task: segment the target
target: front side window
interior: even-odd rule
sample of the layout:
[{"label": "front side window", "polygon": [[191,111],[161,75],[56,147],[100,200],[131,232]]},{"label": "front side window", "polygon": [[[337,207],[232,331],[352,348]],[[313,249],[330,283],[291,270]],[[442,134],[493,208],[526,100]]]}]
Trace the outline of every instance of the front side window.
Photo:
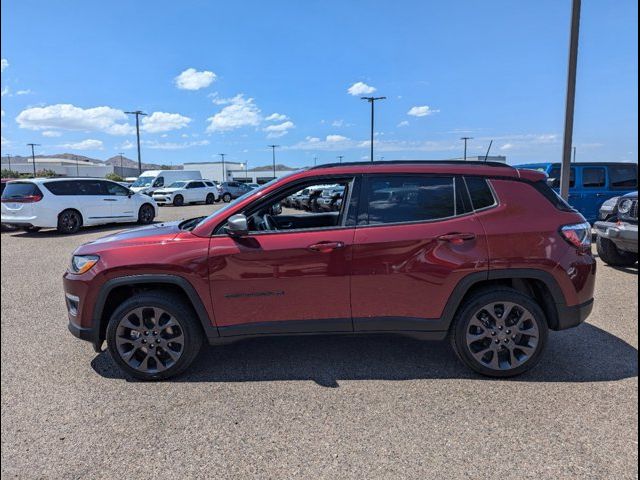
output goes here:
[{"label": "front side window", "polygon": [[612,188],[633,189],[638,187],[638,170],[637,165],[629,164],[631,165],[613,165],[609,167],[609,173],[611,186]]},{"label": "front side window", "polygon": [[454,181],[454,177],[440,177],[406,175],[372,176],[368,179],[365,196],[368,206],[368,225],[412,222],[431,221],[451,217],[456,214],[456,205]]},{"label": "front side window", "polygon": [[606,183],[606,176],[605,169],[600,167],[584,167],[582,177],[583,187],[588,188],[598,188],[605,187]]},{"label": "front side window", "polygon": [[116,183],[110,182],[104,182],[107,192],[110,195],[123,196],[128,196],[130,192],[128,189]]},{"label": "front side window", "polygon": [[150,187],[154,179],[154,177],[146,176],[141,176],[130,186],[135,187]]}]

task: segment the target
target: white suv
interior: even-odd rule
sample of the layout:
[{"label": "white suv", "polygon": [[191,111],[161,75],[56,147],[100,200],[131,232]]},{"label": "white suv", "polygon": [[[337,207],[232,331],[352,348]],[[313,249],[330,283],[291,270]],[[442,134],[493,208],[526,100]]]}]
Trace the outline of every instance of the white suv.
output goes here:
[{"label": "white suv", "polygon": [[37,231],[42,228],[56,228],[61,233],[76,233],[81,226],[86,226],[120,222],[137,222],[141,224],[150,224],[158,213],[158,206],[150,196],[135,193],[115,182],[95,178],[77,179],[62,178],[58,179],[39,178],[13,181],[7,183],[1,199],[1,224],[22,228],[27,231]]},{"label": "white suv", "polygon": [[212,181],[200,179],[198,180],[189,180],[177,181],[165,188],[157,190],[153,193],[153,198],[159,205],[172,204],[175,206],[181,206],[187,203],[203,202],[207,204],[212,204],[220,200],[220,194],[218,189]]}]

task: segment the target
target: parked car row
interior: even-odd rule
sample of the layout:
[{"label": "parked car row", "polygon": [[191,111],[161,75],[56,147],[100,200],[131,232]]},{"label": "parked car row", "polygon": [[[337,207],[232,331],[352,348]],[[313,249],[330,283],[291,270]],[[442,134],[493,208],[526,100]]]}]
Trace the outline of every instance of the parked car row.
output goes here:
[{"label": "parked car row", "polygon": [[343,197],[345,190],[344,186],[338,185],[321,185],[310,188],[306,188],[295,193],[285,198],[281,206],[313,212],[326,212],[339,211],[342,205]]}]

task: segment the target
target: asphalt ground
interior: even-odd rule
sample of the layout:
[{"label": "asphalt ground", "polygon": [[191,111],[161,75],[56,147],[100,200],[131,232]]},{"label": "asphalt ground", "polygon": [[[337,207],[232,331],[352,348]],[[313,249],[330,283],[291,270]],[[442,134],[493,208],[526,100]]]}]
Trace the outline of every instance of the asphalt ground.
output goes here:
[{"label": "asphalt ground", "polygon": [[[248,340],[221,347],[207,347],[188,372],[176,379],[154,384],[125,379],[107,353],[95,354],[88,343],[75,339],[68,331],[61,279],[73,250],[80,244],[125,227],[111,226],[83,230],[75,236],[60,236],[50,230],[31,235],[22,232],[1,234],[1,478],[332,478],[638,478],[638,268],[614,269],[599,262],[595,309],[587,323],[569,331],[552,333],[544,358],[535,370],[517,379],[498,381],[478,377],[458,362],[446,343],[430,343],[392,336],[344,337],[320,336]],[[162,207],[159,220],[187,218],[211,212],[212,206]]]}]

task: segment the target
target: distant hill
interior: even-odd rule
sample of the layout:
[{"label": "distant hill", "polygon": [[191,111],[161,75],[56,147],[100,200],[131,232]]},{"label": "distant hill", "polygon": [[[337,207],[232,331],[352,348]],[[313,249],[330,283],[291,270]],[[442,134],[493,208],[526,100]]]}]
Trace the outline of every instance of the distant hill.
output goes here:
[{"label": "distant hill", "polygon": [[[250,171],[259,172],[268,171],[272,171],[273,169],[273,165],[265,165],[267,166],[263,166],[255,167],[248,170]],[[276,164],[276,170],[295,170],[295,168],[282,164]]]}]

